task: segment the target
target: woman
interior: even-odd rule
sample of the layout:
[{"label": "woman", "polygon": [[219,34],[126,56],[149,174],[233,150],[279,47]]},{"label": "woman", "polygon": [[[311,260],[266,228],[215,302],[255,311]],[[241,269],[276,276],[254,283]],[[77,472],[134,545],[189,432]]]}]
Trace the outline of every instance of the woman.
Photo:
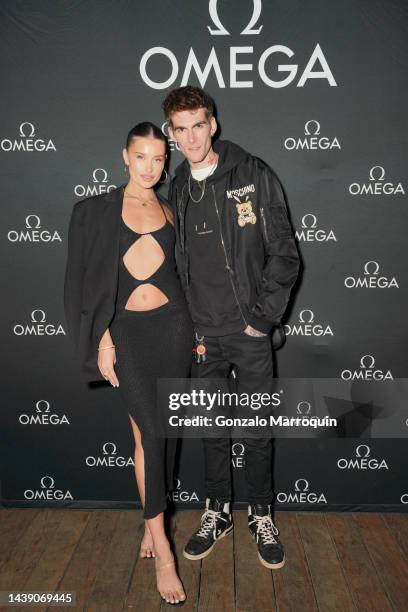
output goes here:
[{"label": "woman", "polygon": [[64,294],[68,330],[74,341],[87,381],[103,377],[120,390],[129,416],[135,439],[135,472],[140,497],[144,510],[145,532],[141,545],[141,557],[155,557],[158,591],[168,603],[181,603],[186,598],[165,532],[163,513],[166,507],[167,493],[172,484],[176,439],[156,436],[159,426],[155,402],[157,378],[181,378],[189,376],[193,338],[193,328],[175,267],[174,250],[175,236],[171,211],[163,199],[155,193],[154,186],[160,181],[166,161],[167,141],[160,129],[149,121],[137,125],[130,131],[123,153],[125,168],[129,174],[128,183],[113,191],[78,202],[74,207],[69,230],[68,258]]}]

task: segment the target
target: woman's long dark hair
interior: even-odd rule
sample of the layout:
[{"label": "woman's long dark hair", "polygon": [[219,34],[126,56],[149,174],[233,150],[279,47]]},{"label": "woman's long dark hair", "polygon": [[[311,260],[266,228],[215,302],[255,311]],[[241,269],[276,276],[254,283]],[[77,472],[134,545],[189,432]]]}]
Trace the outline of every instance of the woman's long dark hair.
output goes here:
[{"label": "woman's long dark hair", "polygon": [[134,137],[146,137],[155,138],[160,140],[164,142],[167,152],[168,144],[167,139],[159,127],[148,121],[144,121],[146,122],[141,122],[132,128],[128,134],[126,141],[126,149],[128,149]]}]

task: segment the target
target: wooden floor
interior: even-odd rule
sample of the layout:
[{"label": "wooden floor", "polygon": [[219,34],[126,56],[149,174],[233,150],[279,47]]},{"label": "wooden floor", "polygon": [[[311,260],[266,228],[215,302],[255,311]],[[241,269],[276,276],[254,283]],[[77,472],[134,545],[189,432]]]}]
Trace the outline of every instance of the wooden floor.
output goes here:
[{"label": "wooden floor", "polygon": [[[201,511],[185,511],[174,514],[171,527],[179,564],[179,569],[188,597],[182,609],[216,612],[240,611],[247,612],[288,611],[300,612],[319,610],[323,612],[357,610],[385,612],[390,611],[406,612],[408,608],[408,514],[279,512],[274,516],[286,551],[285,568],[271,572],[259,564],[255,544],[248,534],[245,511],[234,511],[235,528],[232,534],[219,542],[210,556],[201,562],[186,561],[181,553],[185,541],[198,525]],[[140,560],[137,555],[144,525],[140,511],[96,511],[25,509],[1,509],[0,514],[0,591],[77,591],[77,604],[75,609],[103,611],[129,609],[146,612],[171,608],[162,602],[155,588],[154,560]]]}]

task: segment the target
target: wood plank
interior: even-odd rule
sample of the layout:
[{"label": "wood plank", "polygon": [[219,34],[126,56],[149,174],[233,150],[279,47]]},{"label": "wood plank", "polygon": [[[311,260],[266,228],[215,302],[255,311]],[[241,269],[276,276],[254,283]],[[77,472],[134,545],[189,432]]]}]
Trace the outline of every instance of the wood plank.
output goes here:
[{"label": "wood plank", "polygon": [[248,528],[247,510],[234,511],[234,529],[233,536],[234,544],[235,578],[236,608],[237,612],[275,612],[277,608],[271,571],[262,565],[259,560],[256,544],[250,535]]},{"label": "wood plank", "polygon": [[103,611],[122,609],[125,600],[135,564],[139,554],[139,541],[138,532],[143,521],[140,510],[117,511],[119,515],[114,534],[107,547],[104,562],[97,575],[87,603],[87,610]]},{"label": "wood plank", "polygon": [[328,513],[325,518],[339,556],[349,589],[359,611],[376,612],[392,612],[392,607],[380,580],[364,542],[360,531],[352,516],[342,513]]},{"label": "wood plank", "polygon": [[[29,575],[22,588],[25,591],[37,592],[48,591],[53,592],[58,590],[58,584],[70,559],[88,519],[88,512],[76,512],[69,510],[52,510],[51,513],[58,513],[60,521],[51,538],[46,541],[46,545],[42,554],[37,564]],[[47,606],[36,607],[37,612],[46,612]],[[30,606],[21,607],[22,612],[28,612],[33,608]]]},{"label": "wood plank", "polygon": [[381,516],[394,536],[406,558],[408,563],[408,513],[383,513]]},{"label": "wood plank", "polygon": [[59,511],[48,509],[43,509],[37,513],[24,532],[22,536],[18,541],[18,545],[12,547],[12,553],[9,557],[7,563],[0,569],[0,590],[11,591],[23,590],[24,587],[29,577],[35,569],[41,558],[49,542],[54,536],[63,518],[63,513]]},{"label": "wood plank", "polygon": [[298,512],[297,519],[316,598],[319,609],[325,612],[338,610],[344,612],[356,609],[349,592],[335,548],[322,513]]},{"label": "wood plank", "polygon": [[146,558],[144,559],[138,558],[134,570],[129,591],[125,599],[124,605],[124,609],[143,610],[157,612],[161,609],[161,597],[156,588],[156,582],[155,563],[154,558]]},{"label": "wood plank", "polygon": [[353,516],[360,530],[366,546],[386,591],[389,599],[396,610],[404,611],[408,609],[408,568],[405,557],[400,549],[396,539],[379,514],[369,513],[353,513]]},{"label": "wood plank", "polygon": [[69,562],[89,519],[89,512],[82,511],[62,510],[53,510],[60,516],[60,521],[51,538],[47,539],[45,548],[39,560],[23,585],[23,589],[27,591],[55,591]]},{"label": "wood plank", "polygon": [[275,589],[277,605],[279,610],[298,612],[300,609],[304,612],[314,612],[318,610],[316,599],[301,537],[297,520],[296,513],[292,512],[275,512],[275,517],[276,525],[280,532],[279,537],[285,549],[285,564],[283,568],[272,572]]},{"label": "wood plank", "polygon": [[14,552],[19,546],[19,541],[21,540],[28,528],[42,510],[38,509],[2,509],[0,512],[0,568],[5,566],[9,561]]},{"label": "wood plank", "polygon": [[[225,537],[218,541],[210,555],[201,561],[201,571],[200,596],[198,608],[198,612],[218,611],[231,612],[235,610],[234,568],[234,553],[232,532]],[[199,522],[196,527],[199,528]]]},{"label": "wood plank", "polygon": [[[199,525],[201,511],[178,511],[172,518],[173,540],[180,576],[186,589],[187,599],[183,608],[186,612],[215,610],[244,612],[259,611],[312,611],[321,610],[325,612],[354,610],[372,612],[404,611],[408,609],[408,515],[401,513],[306,513],[278,512],[275,516],[286,555],[285,567],[275,571],[268,570],[259,563],[255,544],[248,533],[246,511],[235,511],[235,531],[218,543],[211,554],[201,562],[192,562],[181,556],[185,543]],[[151,612],[170,609],[157,594],[154,560],[139,559],[140,542],[144,529],[142,511],[88,511],[44,509],[8,509],[0,512],[3,555],[0,571],[0,590],[77,591],[77,608],[105,612],[124,609],[145,610]],[[68,612],[73,608],[63,607]]]},{"label": "wood plank", "polygon": [[[79,542],[74,552],[63,576],[58,586],[59,591],[67,592],[76,591],[76,606],[84,609],[90,597],[91,592],[99,572],[105,561],[106,552],[113,538],[119,518],[119,512],[113,511],[98,510],[89,512],[89,519]],[[68,607],[60,608],[68,611],[73,609]],[[51,606],[48,610],[54,610]]]},{"label": "wood plank", "polygon": [[0,508],[0,553],[4,551],[5,547],[3,539],[10,531],[15,530],[19,527],[23,528],[31,522],[35,517],[42,510],[38,508]]}]

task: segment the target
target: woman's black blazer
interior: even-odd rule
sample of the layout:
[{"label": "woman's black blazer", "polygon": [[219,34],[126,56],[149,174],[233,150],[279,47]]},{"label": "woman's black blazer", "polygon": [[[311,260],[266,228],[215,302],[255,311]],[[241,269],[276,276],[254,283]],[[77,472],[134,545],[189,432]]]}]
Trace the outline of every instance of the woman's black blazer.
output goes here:
[{"label": "woman's black blazer", "polygon": [[78,202],[74,205],[68,232],[68,251],[64,287],[64,307],[68,333],[74,344],[76,355],[80,362],[81,370],[87,381],[104,380],[97,366],[98,348],[101,337],[112,321],[115,311],[118,277],[120,220],[122,212],[124,184],[108,193],[95,196]]}]

